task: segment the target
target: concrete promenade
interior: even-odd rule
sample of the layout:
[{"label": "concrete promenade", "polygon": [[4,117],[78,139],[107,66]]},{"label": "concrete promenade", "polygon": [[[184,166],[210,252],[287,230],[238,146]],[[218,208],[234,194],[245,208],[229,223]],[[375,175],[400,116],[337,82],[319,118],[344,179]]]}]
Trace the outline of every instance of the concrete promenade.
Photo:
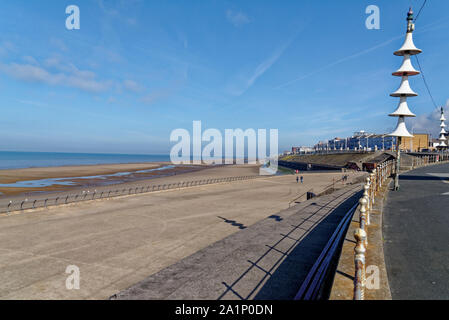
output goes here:
[{"label": "concrete promenade", "polygon": [[294,298],[310,269],[324,248],[334,230],[346,212],[351,208],[361,195],[361,185],[354,185],[337,191],[331,194],[307,201],[273,215],[206,248],[155,274],[126,290],[113,296],[112,299],[183,299],[221,299],[228,300],[235,299],[290,300]]},{"label": "concrete promenade", "polygon": [[[105,299],[116,293],[222,239],[286,208],[292,199],[312,188],[318,193],[334,179],[341,179],[341,173],[306,173],[304,185],[297,184],[293,175],[265,178],[204,186],[88,202],[10,215],[0,215],[0,299]],[[67,290],[65,285],[68,275],[64,272],[69,264],[80,267],[81,285],[80,290]],[[206,170],[207,174],[214,174]]]},{"label": "concrete promenade", "polygon": [[384,210],[384,226],[383,231],[385,242],[384,247],[385,257],[392,298],[397,299],[449,299],[449,181],[449,164],[444,164],[425,167],[402,174],[400,181],[400,190],[396,192],[390,191]]}]

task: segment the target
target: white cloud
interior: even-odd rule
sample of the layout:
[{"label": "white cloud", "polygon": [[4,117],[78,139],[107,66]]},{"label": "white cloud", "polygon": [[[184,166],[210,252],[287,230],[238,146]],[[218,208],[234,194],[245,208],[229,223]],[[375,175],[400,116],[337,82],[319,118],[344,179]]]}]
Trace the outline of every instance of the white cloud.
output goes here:
[{"label": "white cloud", "polygon": [[226,13],[226,17],[228,21],[236,27],[238,27],[242,25],[247,24],[251,22],[251,20],[247,15],[242,12],[235,12],[231,10],[227,10]]},{"label": "white cloud", "polygon": [[36,59],[34,57],[30,56],[24,56],[23,59],[26,63],[34,65],[38,65],[38,63]]},{"label": "white cloud", "polygon": [[47,104],[35,101],[29,100],[16,100],[19,102],[23,104],[25,104],[41,107],[47,106]]},{"label": "white cloud", "polygon": [[42,67],[29,64],[10,63],[6,65],[0,65],[0,70],[14,78],[28,82],[32,82],[43,83],[55,86],[64,86],[81,89],[81,90],[95,93],[105,91],[112,85],[111,81],[99,81],[95,80],[95,75],[93,72],[80,70],[72,64],[68,64],[66,68],[67,72],[52,73]]},{"label": "white cloud", "polygon": [[12,52],[16,51],[16,47],[12,43],[8,41],[3,41],[5,42],[0,43],[0,55],[4,55],[10,52]]},{"label": "white cloud", "polygon": [[150,105],[161,99],[165,98],[170,96],[173,91],[173,89],[169,88],[162,88],[157,90],[156,90],[151,93],[144,96],[141,100],[144,103]]},{"label": "white cloud", "polygon": [[[419,133],[430,133],[433,138],[438,138],[440,130],[441,130],[440,125],[440,120],[441,113],[440,109],[433,108],[432,112],[425,114],[419,115],[415,118],[410,118],[408,127],[410,132]],[[445,115],[449,115],[449,99],[444,108]]]},{"label": "white cloud", "polygon": [[52,38],[50,40],[50,44],[55,47],[61,51],[65,51],[64,52],[68,51],[68,49],[64,42],[60,39]]},{"label": "white cloud", "polygon": [[136,82],[132,80],[126,79],[128,80],[124,80],[123,83],[124,88],[130,91],[135,92],[137,93],[142,91],[144,88]]}]

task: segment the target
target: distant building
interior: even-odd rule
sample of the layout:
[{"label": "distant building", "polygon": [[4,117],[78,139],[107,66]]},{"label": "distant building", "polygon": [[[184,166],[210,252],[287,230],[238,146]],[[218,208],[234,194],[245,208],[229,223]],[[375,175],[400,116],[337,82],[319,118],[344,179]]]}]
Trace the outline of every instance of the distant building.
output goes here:
[{"label": "distant building", "polygon": [[353,133],[355,134],[351,137],[343,138],[336,138],[329,140],[325,142],[320,142],[316,145],[314,147],[315,150],[364,150],[368,151],[381,150],[394,150],[396,143],[396,137],[392,137],[385,134],[374,134],[363,131]]},{"label": "distant building", "polygon": [[292,154],[303,154],[310,153],[314,151],[314,148],[310,147],[306,147],[302,146],[303,147],[292,147]]},{"label": "distant building", "polygon": [[[323,150],[363,150],[367,151],[386,150],[395,150],[397,141],[395,137],[384,134],[375,134],[366,132],[362,130],[354,133],[353,137],[343,138],[335,138],[324,142],[322,141],[315,145],[314,149],[318,151]],[[400,148],[403,150],[414,152],[419,152],[425,149],[429,149],[431,146],[429,134],[415,133],[413,138],[405,137],[402,140]]]},{"label": "distant building", "polygon": [[400,145],[401,150],[407,150],[413,152],[419,152],[423,150],[424,149],[428,149],[431,145],[430,141],[429,134],[417,133],[413,133],[413,138],[407,137],[403,137],[401,143],[401,147]]}]

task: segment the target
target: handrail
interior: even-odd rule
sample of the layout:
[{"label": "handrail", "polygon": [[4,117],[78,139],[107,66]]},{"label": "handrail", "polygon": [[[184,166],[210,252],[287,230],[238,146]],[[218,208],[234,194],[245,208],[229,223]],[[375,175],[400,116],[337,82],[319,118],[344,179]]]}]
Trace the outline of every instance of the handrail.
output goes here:
[{"label": "handrail", "polygon": [[345,235],[345,231],[349,225],[352,219],[352,217],[359,203],[355,203],[348,211],[342,219],[323,250],[306,277],[294,299],[297,300],[315,300],[319,298],[319,291],[329,268],[330,263],[342,239]]},{"label": "handrail", "polygon": [[[96,197],[97,191],[93,192],[93,196],[88,197],[89,191],[84,191],[78,194],[70,194],[62,196],[60,195],[54,198],[44,198],[19,200],[16,202],[11,201],[4,207],[0,208],[0,213],[8,213],[15,211],[21,211],[45,207],[46,208],[51,205],[55,206],[61,204],[66,204],[91,200],[95,200],[134,194],[150,193],[163,190],[171,190],[178,189],[180,182],[179,183],[175,183],[160,185],[147,185],[146,190],[144,186],[140,187],[124,188],[117,187],[116,189],[107,189],[102,191],[99,196]],[[189,187],[205,185],[225,182],[229,182],[247,180],[258,178],[264,178],[265,176],[254,175],[252,176],[239,176],[227,177],[204,180],[195,180],[184,182],[183,183],[187,184],[183,187]],[[56,202],[64,196],[64,201]],[[28,206],[24,205],[28,203]]]}]

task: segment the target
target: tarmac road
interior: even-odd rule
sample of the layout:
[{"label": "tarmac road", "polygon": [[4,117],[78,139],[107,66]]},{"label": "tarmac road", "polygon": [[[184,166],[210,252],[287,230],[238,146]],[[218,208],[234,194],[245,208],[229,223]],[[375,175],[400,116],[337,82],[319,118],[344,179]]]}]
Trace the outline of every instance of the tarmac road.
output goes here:
[{"label": "tarmac road", "polygon": [[401,175],[400,182],[400,191],[390,191],[384,210],[384,227],[383,225],[385,259],[391,291],[392,298],[409,300],[422,299],[449,299],[449,164],[444,164],[420,168]]}]

